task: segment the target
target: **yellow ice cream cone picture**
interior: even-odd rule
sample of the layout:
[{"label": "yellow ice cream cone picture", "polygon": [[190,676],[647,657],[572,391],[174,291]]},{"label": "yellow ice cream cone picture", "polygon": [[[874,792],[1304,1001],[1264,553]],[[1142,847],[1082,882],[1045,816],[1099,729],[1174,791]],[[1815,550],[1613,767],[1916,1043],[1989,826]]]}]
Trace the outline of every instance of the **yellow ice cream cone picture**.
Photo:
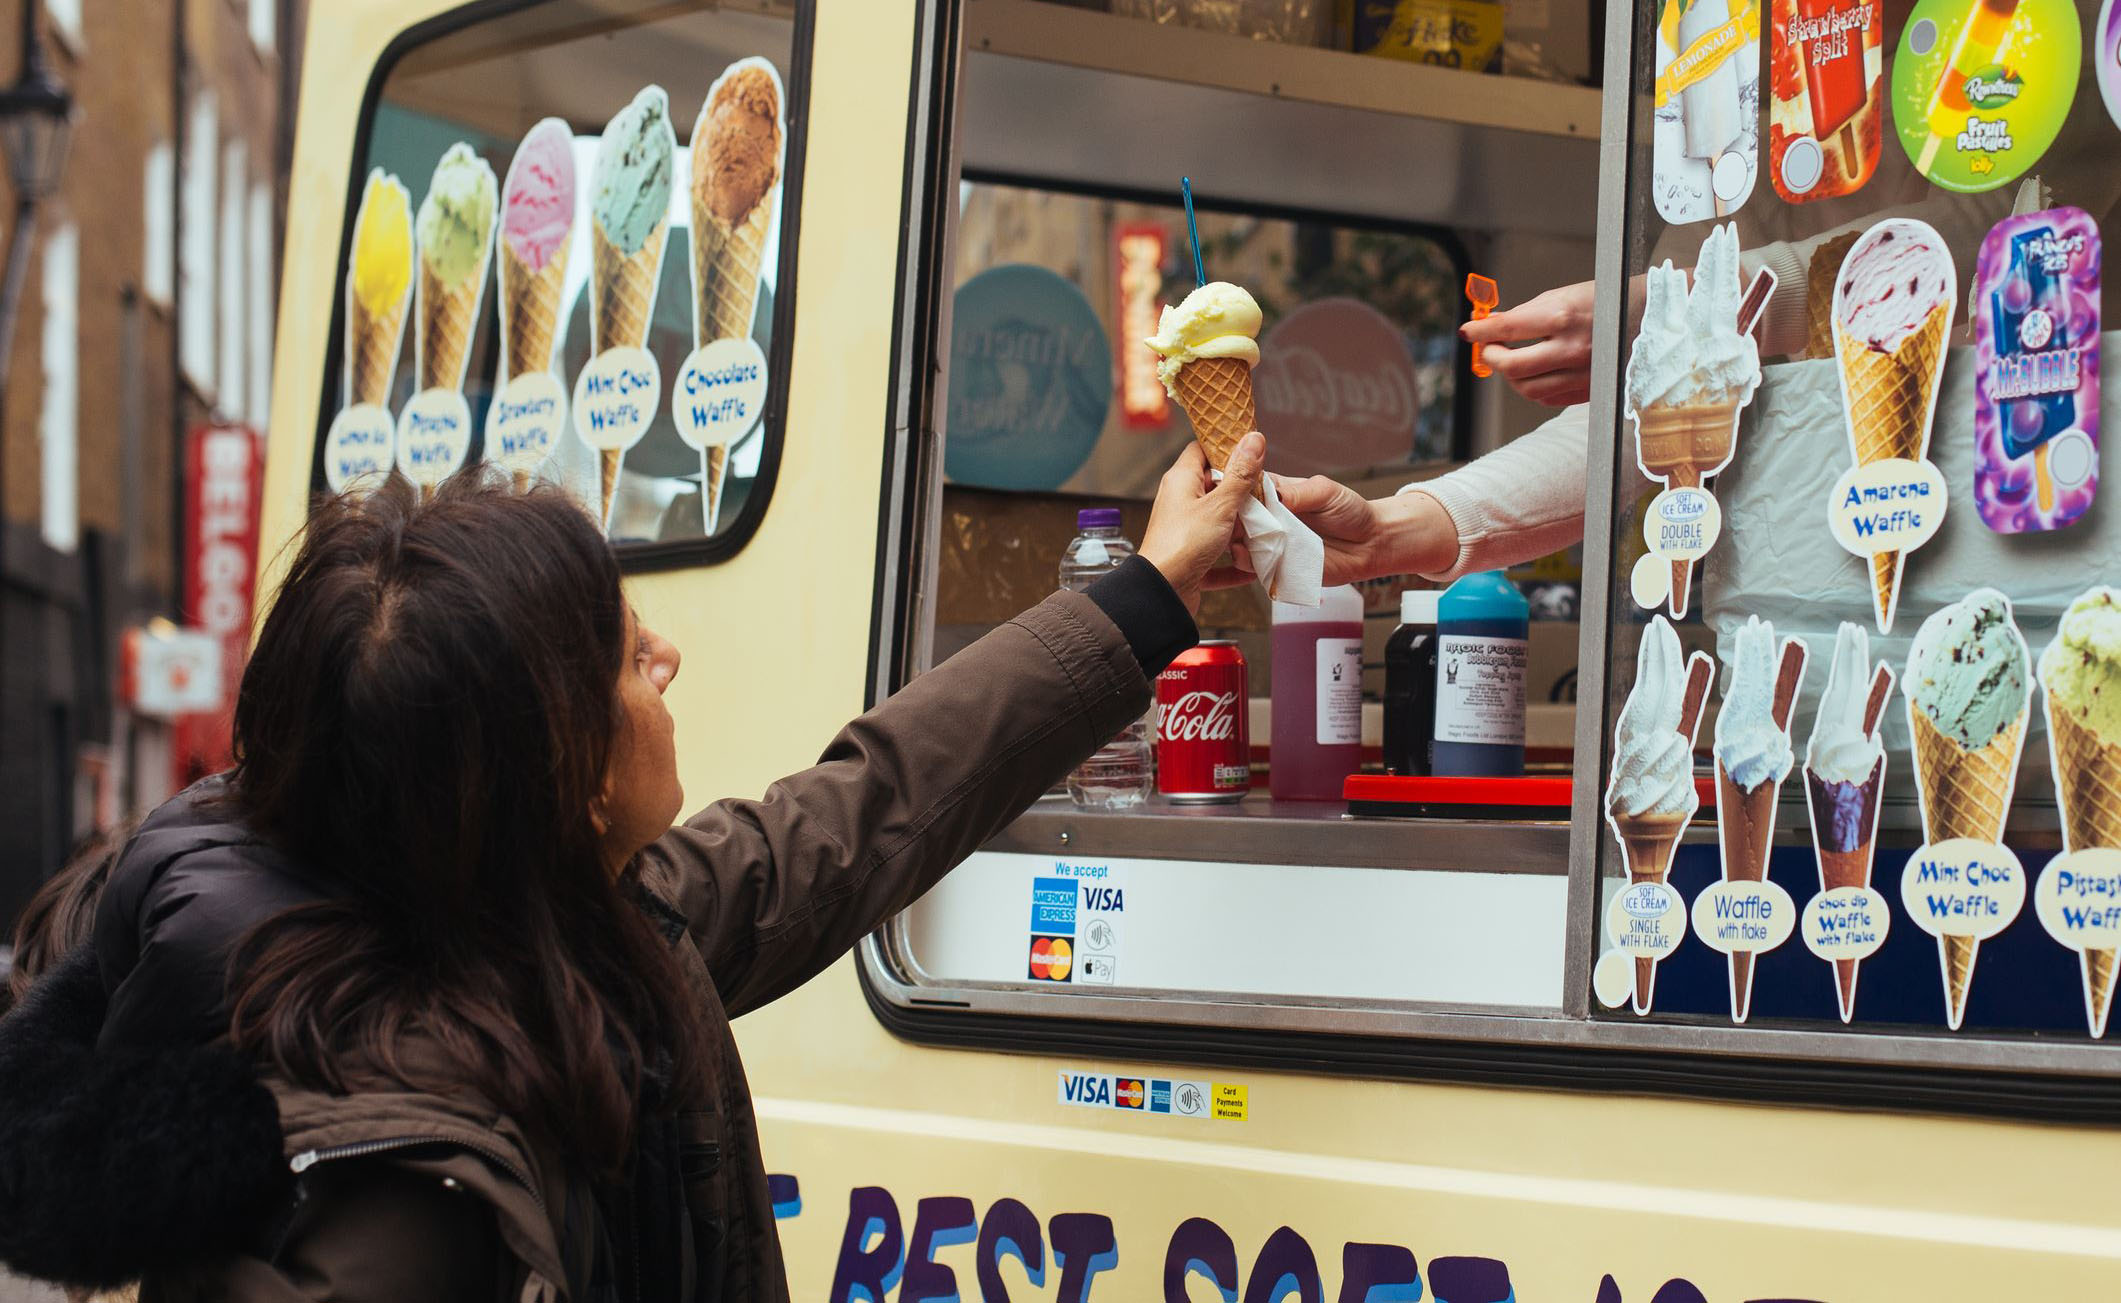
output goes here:
[{"label": "yellow ice cream cone picture", "polygon": [[396,426],[388,409],[413,283],[413,220],[408,192],[396,176],[375,168],[366,179],[355,221],[344,290],[345,310],[344,403],[327,433],[323,454],[326,481],[335,493],[372,487],[388,476],[395,463]]},{"label": "yellow ice cream cone picture", "polygon": [[610,528],[624,454],[644,435],[659,410],[662,383],[659,365],[647,346],[661,272],[672,192],[675,143],[665,91],[649,85],[609,122],[600,140],[592,172],[590,206],[592,263],[589,284],[593,357],[576,379],[572,407],[577,436],[600,456],[599,518]]},{"label": "yellow ice cream cone picture", "polygon": [[1980,942],[2010,926],[2027,896],[2027,874],[2013,853],[2002,842],[2027,724],[2031,686],[2030,657],[2005,595],[1984,587],[1932,614],[1914,634],[1903,680],[1926,843],[1908,860],[1901,883],[1902,904],[1914,925],[1938,938],[1947,1027],[1957,1031],[1965,1019]]},{"label": "yellow ice cream cone picture", "polygon": [[520,492],[553,453],[565,428],[567,394],[556,373],[554,363],[565,280],[575,233],[576,177],[572,132],[563,120],[548,117],[533,127],[517,148],[502,188],[497,257],[503,380],[489,414],[486,436],[487,458],[512,474]]},{"label": "yellow ice cream cone picture", "polygon": [[2055,941],[2078,952],[2090,1036],[2102,1038],[2110,1021],[2116,985],[2116,958],[2121,949],[2121,676],[2121,590],[2100,585],[2082,594],[2068,607],[2056,636],[2039,658],[2038,676],[2049,728],[2051,770],[2062,817],[2063,852],[2043,868],[2035,888],[2036,912]]},{"label": "yellow ice cream cone picture", "polygon": [[464,142],[451,145],[437,165],[417,217],[418,269],[415,300],[417,392],[400,415],[397,452],[399,468],[426,495],[464,464],[471,443],[471,417],[462,389],[490,265],[497,207],[497,187],[491,167]]},{"label": "yellow ice cream cone picture", "polygon": [[777,69],[763,58],[747,58],[729,66],[711,86],[690,137],[691,174],[688,187],[694,299],[694,351],[674,388],[674,416],[681,436],[701,453],[703,529],[710,536],[717,531],[733,448],[757,429],[767,395],[765,355],[753,337],[768,253],[775,245],[785,146],[785,95]]}]

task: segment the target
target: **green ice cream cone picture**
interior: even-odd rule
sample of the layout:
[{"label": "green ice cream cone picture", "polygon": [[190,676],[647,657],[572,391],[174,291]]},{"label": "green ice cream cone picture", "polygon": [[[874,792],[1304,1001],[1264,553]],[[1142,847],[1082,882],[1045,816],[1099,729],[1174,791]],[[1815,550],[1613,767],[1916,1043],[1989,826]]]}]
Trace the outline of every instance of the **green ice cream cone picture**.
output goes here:
[{"label": "green ice cream cone picture", "polygon": [[416,220],[418,254],[414,312],[417,390],[400,415],[397,442],[398,467],[427,498],[441,482],[463,466],[470,448],[471,416],[462,388],[489,270],[498,203],[498,188],[492,168],[465,143],[459,141],[447,150],[436,167]]},{"label": "green ice cream cone picture", "polygon": [[2113,1008],[2117,952],[2121,952],[2121,590],[2100,586],[2081,594],[2067,609],[2056,636],[2039,658],[2038,676],[2049,728],[2051,770],[2062,820],[2064,852],[2044,866],[2035,889],[2036,910],[2044,927],[2058,943],[2079,953],[2089,1034],[2103,1037]]}]

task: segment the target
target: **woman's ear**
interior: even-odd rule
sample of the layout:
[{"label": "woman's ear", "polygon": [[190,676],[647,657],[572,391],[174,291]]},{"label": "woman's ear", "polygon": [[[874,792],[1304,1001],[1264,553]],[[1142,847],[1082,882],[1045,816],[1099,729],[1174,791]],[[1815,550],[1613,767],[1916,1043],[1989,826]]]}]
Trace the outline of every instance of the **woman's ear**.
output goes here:
[{"label": "woman's ear", "polygon": [[604,796],[601,794],[590,803],[589,814],[593,829],[599,839],[606,837],[610,830],[610,825],[604,809]]}]

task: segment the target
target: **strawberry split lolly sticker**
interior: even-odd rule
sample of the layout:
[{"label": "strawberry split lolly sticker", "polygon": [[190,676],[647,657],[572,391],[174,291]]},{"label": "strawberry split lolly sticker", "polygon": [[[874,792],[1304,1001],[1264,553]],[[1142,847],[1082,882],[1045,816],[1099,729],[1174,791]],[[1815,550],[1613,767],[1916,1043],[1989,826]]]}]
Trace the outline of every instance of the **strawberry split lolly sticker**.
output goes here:
[{"label": "strawberry split lolly sticker", "polygon": [[1883,27],[1879,0],[1772,0],[1772,42],[1769,176],[1779,196],[1798,204],[1853,193],[1869,181],[1877,166],[1883,129]]}]

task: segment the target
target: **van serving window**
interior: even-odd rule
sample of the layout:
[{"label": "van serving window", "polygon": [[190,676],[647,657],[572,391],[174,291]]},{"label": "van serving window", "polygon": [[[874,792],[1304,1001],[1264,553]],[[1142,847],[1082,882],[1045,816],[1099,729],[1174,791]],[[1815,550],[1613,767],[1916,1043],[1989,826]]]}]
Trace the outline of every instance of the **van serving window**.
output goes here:
[{"label": "van serving window", "polygon": [[364,491],[393,473],[428,491],[451,475],[479,467],[565,488],[601,519],[628,570],[699,564],[733,557],[756,528],[772,492],[784,433],[812,15],[806,0],[729,11],[655,12],[637,21],[617,19],[600,4],[556,3],[447,16],[407,32],[377,67],[354,153],[312,491]]}]

